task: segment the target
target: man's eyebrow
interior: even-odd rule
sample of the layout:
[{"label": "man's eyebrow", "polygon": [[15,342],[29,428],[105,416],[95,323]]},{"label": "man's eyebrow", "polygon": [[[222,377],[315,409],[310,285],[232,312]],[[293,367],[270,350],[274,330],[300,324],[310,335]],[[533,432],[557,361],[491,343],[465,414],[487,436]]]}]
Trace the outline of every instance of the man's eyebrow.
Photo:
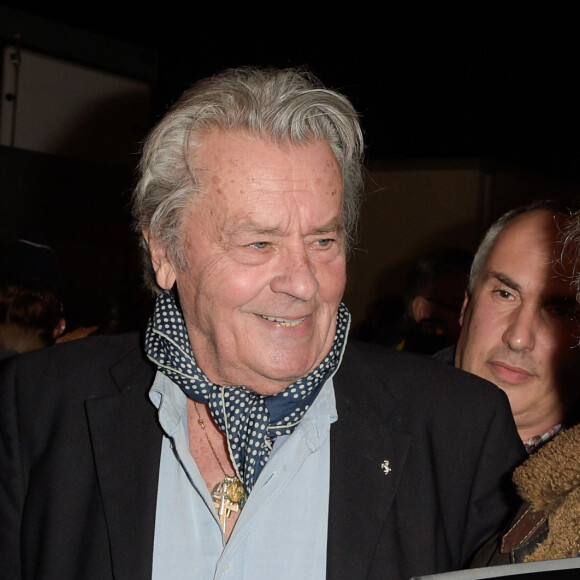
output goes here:
[{"label": "man's eyebrow", "polygon": [[[277,226],[268,227],[257,222],[252,219],[248,219],[240,224],[239,229],[240,232],[247,232],[262,235],[280,235],[283,231]],[[318,235],[342,231],[344,227],[342,216],[338,216],[333,218],[326,223],[316,227],[308,235]]]},{"label": "man's eyebrow", "polygon": [[267,234],[275,235],[280,233],[280,228],[276,226],[269,227],[250,218],[248,218],[237,225],[236,229],[237,231],[262,235],[269,235]]},{"label": "man's eyebrow", "polygon": [[521,286],[507,275],[501,272],[493,271],[488,271],[486,274],[486,280],[494,278],[503,284],[516,291],[521,293]]},{"label": "man's eyebrow", "polygon": [[344,225],[343,220],[341,216],[337,216],[325,224],[316,228],[311,233],[315,235],[320,234],[324,234],[332,232],[338,232],[344,230]]},{"label": "man's eyebrow", "polygon": [[[569,294],[571,295],[561,294],[556,294],[548,296],[544,301],[544,304],[561,305],[565,305],[572,306],[576,304],[576,297],[574,293]],[[516,291],[521,293],[521,286],[508,276],[500,272],[490,271],[486,273],[486,279],[495,278],[503,284]]]},{"label": "man's eyebrow", "polygon": [[556,294],[550,296],[546,298],[545,303],[548,304],[561,305],[565,305],[569,307],[573,307],[580,308],[580,304],[578,304],[575,294],[567,295],[560,294]]}]

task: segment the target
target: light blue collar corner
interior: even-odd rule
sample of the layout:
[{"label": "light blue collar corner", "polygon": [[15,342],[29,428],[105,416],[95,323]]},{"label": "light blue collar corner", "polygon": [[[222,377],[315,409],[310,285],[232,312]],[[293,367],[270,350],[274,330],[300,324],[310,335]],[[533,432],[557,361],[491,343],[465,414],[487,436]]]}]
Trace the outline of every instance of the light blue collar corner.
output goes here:
[{"label": "light blue collar corner", "polygon": [[186,407],[186,396],[183,392],[174,382],[161,372],[157,371],[154,382],[149,391],[149,397],[158,410],[159,421],[163,429],[168,436],[173,436],[176,430],[181,426]]},{"label": "light blue collar corner", "polygon": [[322,388],[318,396],[302,419],[299,426],[300,430],[304,433],[307,443],[312,451],[317,450],[328,437],[330,430],[330,425],[338,419],[334,390],[332,379],[329,379]]}]

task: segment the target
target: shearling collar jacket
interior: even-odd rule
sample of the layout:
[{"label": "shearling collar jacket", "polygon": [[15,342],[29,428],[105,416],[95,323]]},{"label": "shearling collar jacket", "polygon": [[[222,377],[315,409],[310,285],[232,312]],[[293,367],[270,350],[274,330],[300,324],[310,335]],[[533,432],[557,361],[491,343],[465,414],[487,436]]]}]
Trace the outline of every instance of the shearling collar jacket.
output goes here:
[{"label": "shearling collar jacket", "polygon": [[565,431],[543,446],[514,471],[513,479],[523,503],[505,531],[487,542],[479,552],[472,563],[472,567],[576,557],[580,554],[580,424]]}]

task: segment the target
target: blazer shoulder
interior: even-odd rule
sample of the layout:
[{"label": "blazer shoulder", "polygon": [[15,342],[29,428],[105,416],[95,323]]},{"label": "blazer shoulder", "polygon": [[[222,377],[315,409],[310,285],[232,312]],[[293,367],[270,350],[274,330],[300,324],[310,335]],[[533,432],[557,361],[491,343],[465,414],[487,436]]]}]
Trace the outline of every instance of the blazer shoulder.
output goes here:
[{"label": "blazer shoulder", "polygon": [[491,382],[430,357],[365,343],[354,341],[348,344],[341,366],[335,377],[336,396],[348,398],[361,404],[370,399],[372,406],[383,406],[386,397],[396,400],[403,406],[413,410],[414,414],[420,414],[434,408],[471,409],[470,413],[477,409],[482,413],[499,408],[509,411],[509,403],[504,392]]},{"label": "blazer shoulder", "polygon": [[351,374],[361,373],[363,368],[376,375],[378,380],[397,384],[404,383],[412,383],[417,388],[432,388],[435,384],[444,389],[448,388],[452,389],[470,387],[477,389],[501,391],[496,385],[471,373],[466,372],[440,360],[424,355],[389,348],[353,340],[347,347],[343,361],[344,370]]},{"label": "blazer shoulder", "polygon": [[122,334],[113,334],[93,335],[50,346],[14,356],[6,360],[6,365],[25,366],[32,364],[42,364],[46,361],[53,360],[72,362],[86,356],[97,357],[103,360],[121,358],[132,351],[141,349],[141,341],[138,333],[124,333]]},{"label": "blazer shoulder", "polygon": [[149,386],[154,375],[154,368],[146,358],[137,332],[128,334],[90,336],[13,357],[6,362],[1,369],[0,381],[4,390],[11,384],[25,396],[49,392],[55,395],[66,392],[80,396],[97,396],[121,389],[131,376],[135,377],[133,382]]}]

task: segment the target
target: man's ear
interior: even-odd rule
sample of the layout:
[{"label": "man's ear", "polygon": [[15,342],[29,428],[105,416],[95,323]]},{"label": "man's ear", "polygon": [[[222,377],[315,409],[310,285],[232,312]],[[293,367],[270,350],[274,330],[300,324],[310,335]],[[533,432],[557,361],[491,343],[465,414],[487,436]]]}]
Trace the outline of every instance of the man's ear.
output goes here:
[{"label": "man's ear", "polygon": [[464,299],[461,310],[459,318],[459,323],[461,327],[463,324],[465,314],[470,300],[470,296],[466,290],[464,294]]},{"label": "man's ear", "polygon": [[431,305],[429,301],[424,297],[419,295],[414,298],[411,304],[412,311],[414,320],[417,323],[424,319],[431,317]]},{"label": "man's ear", "polygon": [[64,333],[66,329],[66,321],[64,317],[61,317],[58,321],[52,332],[52,336],[55,341],[61,337]]},{"label": "man's ear", "polygon": [[143,230],[143,236],[148,248],[151,261],[157,283],[162,289],[169,290],[173,287],[176,279],[175,269],[168,257],[167,253],[167,249],[154,238],[147,230]]}]

